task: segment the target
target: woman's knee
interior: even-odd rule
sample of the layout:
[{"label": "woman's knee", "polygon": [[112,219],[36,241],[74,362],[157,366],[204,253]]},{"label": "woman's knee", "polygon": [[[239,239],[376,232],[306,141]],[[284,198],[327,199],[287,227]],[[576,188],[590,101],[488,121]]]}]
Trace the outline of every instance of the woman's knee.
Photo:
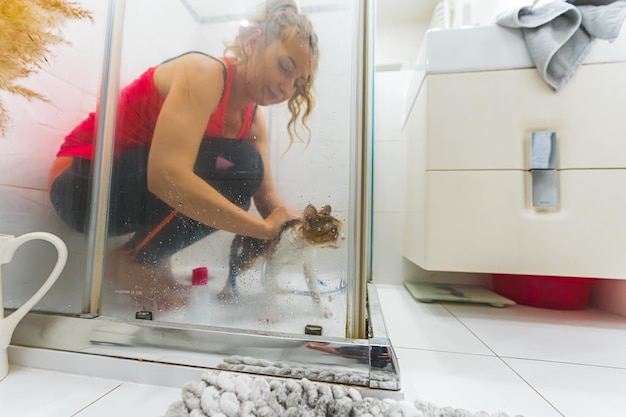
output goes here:
[{"label": "woman's knee", "polygon": [[199,151],[195,169],[196,174],[202,178],[233,202],[249,199],[260,186],[264,177],[264,166],[262,158],[257,149],[251,145],[240,140],[220,138],[208,138],[203,140]]}]

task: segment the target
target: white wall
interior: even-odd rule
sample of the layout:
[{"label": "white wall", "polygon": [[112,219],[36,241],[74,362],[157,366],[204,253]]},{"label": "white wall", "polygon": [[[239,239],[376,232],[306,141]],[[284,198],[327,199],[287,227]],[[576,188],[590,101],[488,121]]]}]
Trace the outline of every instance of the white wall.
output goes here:
[{"label": "white wall", "polygon": [[413,75],[413,71],[387,71],[375,73],[374,162],[374,213],[373,236],[373,281],[379,284],[390,284],[399,285],[406,281],[413,282],[437,282],[491,285],[490,275],[426,271],[403,258],[404,218],[406,193],[404,141],[401,133],[405,119],[405,100]]},{"label": "white wall", "polygon": [[404,145],[401,132],[405,121],[407,96],[414,90],[410,87],[414,81],[414,68],[424,36],[430,22],[429,19],[410,23],[378,26],[376,30],[375,49],[375,63],[378,68],[390,65],[399,65],[403,70],[395,71],[376,71],[374,83],[374,167],[373,248],[372,273],[374,282],[384,284],[401,284],[406,281],[461,283],[480,283],[487,286],[491,285],[490,277],[482,274],[447,273],[434,271],[426,271],[403,258],[405,194],[405,164]]},{"label": "white wall", "polygon": [[[44,68],[21,83],[47,96],[49,102],[29,101],[17,96],[7,95],[3,98],[10,113],[11,121],[6,138],[0,141],[0,187],[6,188],[0,203],[7,204],[6,193],[19,194],[25,190],[38,192],[41,196],[36,204],[47,205],[47,182],[48,170],[65,135],[96,107],[101,82],[103,65],[105,24],[108,12],[107,2],[99,0],[81,0],[81,4],[93,13],[95,21],[68,21],[62,34],[69,43],[55,46],[48,57],[49,65]],[[194,44],[189,39],[197,39],[191,18],[180,2],[169,0],[135,0],[127,2],[126,20],[121,73],[122,83],[136,77],[142,69],[159,62],[181,48],[187,48]],[[6,211],[10,208],[0,206],[0,225],[12,233],[22,233],[31,229],[49,226],[49,218],[31,217],[31,207],[15,207],[13,213],[21,213],[23,221],[4,224],[6,218],[17,219]],[[166,31],[157,23],[166,19],[175,19],[181,23],[175,30]],[[162,14],[162,18],[145,19],[145,10]],[[159,45],[158,49],[145,45]]]},{"label": "white wall", "polygon": [[413,68],[423,41],[425,31],[428,27],[428,21],[419,21],[411,24],[406,23],[390,25],[382,25],[376,28],[375,53],[375,64],[377,67],[386,66],[398,66],[403,70],[409,70]]},{"label": "white wall", "polygon": [[[50,206],[47,190],[47,179],[48,171],[63,136],[95,106],[100,83],[104,40],[104,24],[106,13],[106,3],[99,0],[83,0],[82,5],[94,13],[95,22],[84,21],[69,21],[63,30],[64,36],[73,43],[55,46],[48,57],[48,65],[43,67],[38,73],[20,83],[45,95],[50,102],[28,101],[18,96],[2,95],[11,120],[5,138],[0,139],[0,232],[17,235],[32,231],[48,231],[63,237],[70,251],[68,263],[64,273],[39,305],[50,310],[74,313],[80,311],[82,292],[81,280],[84,273],[84,237],[69,232],[56,217]],[[48,246],[40,245],[18,251],[10,264],[4,266],[5,306],[20,305],[40,284],[52,267],[55,256]]]}]

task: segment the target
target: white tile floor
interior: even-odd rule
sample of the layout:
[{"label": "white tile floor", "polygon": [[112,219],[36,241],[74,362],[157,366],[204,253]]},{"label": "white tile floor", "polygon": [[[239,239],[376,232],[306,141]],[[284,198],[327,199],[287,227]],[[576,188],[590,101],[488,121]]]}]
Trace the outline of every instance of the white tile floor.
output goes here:
[{"label": "white tile floor", "polygon": [[[442,406],[451,406],[472,411],[504,411],[511,416],[520,415],[527,417],[624,417],[626,413],[626,318],[590,309],[574,311],[559,311],[520,306],[498,309],[486,306],[455,304],[425,304],[415,301],[402,286],[378,286],[378,293],[388,330],[399,360],[404,394],[407,399],[419,398]],[[108,416],[159,417],[164,415],[166,407],[180,397],[180,380],[164,387],[162,374],[158,378],[160,385],[130,383],[122,379],[106,379],[12,365],[10,375],[0,383],[0,414],[4,416],[37,417],[101,417]]]},{"label": "white tile floor", "polygon": [[569,311],[550,310],[518,305],[501,309],[485,306],[461,304],[424,304],[415,301],[402,286],[378,286],[378,293],[389,335],[396,350],[402,374],[403,390],[407,398],[417,397],[441,405],[449,405],[474,411],[503,411],[512,416],[518,414],[527,417],[621,417],[626,416],[626,360],[626,318],[592,309]]}]

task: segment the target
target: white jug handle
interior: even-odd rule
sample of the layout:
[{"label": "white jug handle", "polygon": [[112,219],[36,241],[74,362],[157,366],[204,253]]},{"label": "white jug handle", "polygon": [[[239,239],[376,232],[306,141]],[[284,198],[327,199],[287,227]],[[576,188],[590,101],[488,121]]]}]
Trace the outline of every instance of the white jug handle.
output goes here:
[{"label": "white jug handle", "polygon": [[12,330],[4,334],[11,334],[19,322],[47,292],[59,277],[64,268],[67,261],[68,252],[65,243],[58,237],[50,233],[44,232],[31,232],[14,238],[16,245],[8,252],[6,261],[10,261],[17,248],[28,241],[35,240],[44,240],[49,242],[57,249],[57,261],[52,271],[47,279],[41,287],[20,307],[8,316],[4,318],[6,327]]}]

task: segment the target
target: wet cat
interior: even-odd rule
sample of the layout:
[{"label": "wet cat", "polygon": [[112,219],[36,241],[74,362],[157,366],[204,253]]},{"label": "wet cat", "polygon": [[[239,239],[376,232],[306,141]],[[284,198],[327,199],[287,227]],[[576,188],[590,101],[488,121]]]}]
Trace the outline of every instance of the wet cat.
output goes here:
[{"label": "wet cat", "polygon": [[265,261],[264,285],[268,294],[264,301],[267,305],[265,321],[271,322],[275,321],[272,312],[272,308],[277,290],[277,276],[287,264],[301,264],[306,282],[312,299],[319,306],[322,317],[328,317],[332,315],[331,310],[322,301],[320,296],[319,281],[316,275],[315,255],[318,248],[337,248],[341,242],[342,238],[341,232],[342,222],[331,216],[331,208],[328,204],[318,211],[314,206],[309,204],[304,210],[302,219],[291,220],[284,225],[277,238],[269,240],[264,240],[238,235],[234,238],[231,246],[229,264],[229,275],[225,286],[218,296],[223,300],[235,299],[238,295],[237,277],[261,259]]}]

